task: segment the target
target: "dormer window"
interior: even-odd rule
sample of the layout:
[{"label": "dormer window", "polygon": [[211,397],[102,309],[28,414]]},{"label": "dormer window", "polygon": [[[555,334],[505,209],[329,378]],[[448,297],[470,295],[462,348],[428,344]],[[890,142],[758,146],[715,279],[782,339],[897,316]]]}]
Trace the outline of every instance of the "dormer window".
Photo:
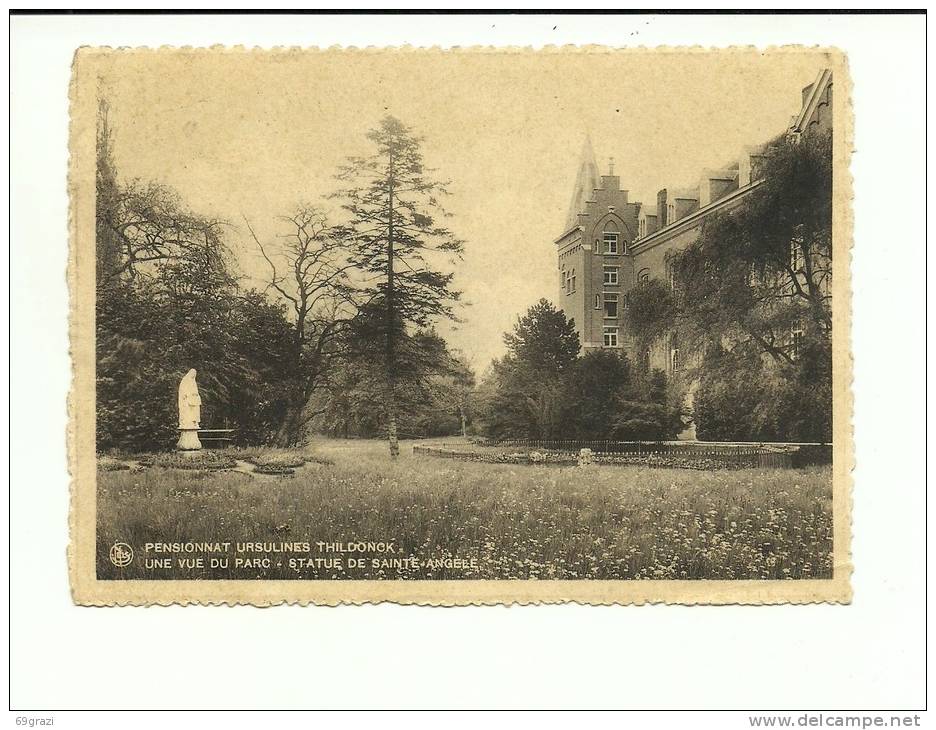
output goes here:
[{"label": "dormer window", "polygon": [[619,234],[616,232],[604,232],[603,237],[603,253],[607,255],[615,255],[620,253],[619,246]]}]

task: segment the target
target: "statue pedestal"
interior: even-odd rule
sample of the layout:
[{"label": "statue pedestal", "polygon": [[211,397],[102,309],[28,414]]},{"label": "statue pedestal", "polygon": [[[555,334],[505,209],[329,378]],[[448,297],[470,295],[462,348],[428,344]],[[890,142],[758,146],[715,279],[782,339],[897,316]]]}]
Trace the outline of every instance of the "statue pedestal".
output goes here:
[{"label": "statue pedestal", "polygon": [[198,437],[198,429],[179,429],[180,433],[180,437],[177,443],[177,449],[181,451],[188,452],[198,451],[202,449],[202,445]]}]

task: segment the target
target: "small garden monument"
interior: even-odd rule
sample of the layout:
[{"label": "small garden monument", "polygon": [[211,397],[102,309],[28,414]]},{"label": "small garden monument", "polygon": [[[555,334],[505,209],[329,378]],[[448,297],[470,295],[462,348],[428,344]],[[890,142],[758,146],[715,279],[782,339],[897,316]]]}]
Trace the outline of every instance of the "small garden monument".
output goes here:
[{"label": "small garden monument", "polygon": [[200,413],[201,401],[196,380],[196,369],[190,369],[180,382],[178,392],[179,425],[180,437],[177,444],[178,450],[190,452],[200,450],[202,445],[198,437],[198,431],[200,427]]}]

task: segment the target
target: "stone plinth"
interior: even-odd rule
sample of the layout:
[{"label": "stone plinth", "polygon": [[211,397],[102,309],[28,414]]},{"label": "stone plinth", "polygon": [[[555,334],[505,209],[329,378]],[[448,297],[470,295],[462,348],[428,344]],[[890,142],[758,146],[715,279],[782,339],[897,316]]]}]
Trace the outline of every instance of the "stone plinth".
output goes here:
[{"label": "stone plinth", "polygon": [[592,450],[588,448],[583,448],[579,450],[578,461],[578,466],[582,467],[594,465],[594,456]]},{"label": "stone plinth", "polygon": [[177,444],[177,449],[181,451],[197,451],[202,449],[202,445],[198,437],[198,429],[179,429],[180,433],[180,437]]}]

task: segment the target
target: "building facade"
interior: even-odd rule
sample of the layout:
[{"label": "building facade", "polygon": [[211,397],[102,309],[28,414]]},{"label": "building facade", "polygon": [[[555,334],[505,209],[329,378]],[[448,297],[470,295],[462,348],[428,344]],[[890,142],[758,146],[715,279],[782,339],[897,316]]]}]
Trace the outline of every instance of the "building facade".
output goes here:
[{"label": "building facade", "polygon": [[[759,171],[767,152],[765,146],[745,148],[734,162],[723,169],[703,170],[697,185],[691,188],[663,188],[658,192],[654,206],[631,201],[611,168],[608,175],[600,175],[589,140],[585,143],[563,235],[554,240],[557,247],[561,309],[575,324],[583,349],[621,348],[634,357],[647,358],[650,367],[664,370],[670,378],[676,375],[685,361],[674,332],[646,353],[633,353],[634,340],[627,331],[626,314],[631,290],[641,281],[655,278],[675,284],[667,263],[669,253],[684,248],[697,238],[702,224],[711,214],[733,210],[760,184]],[[826,68],[802,93],[802,106],[786,133],[796,139],[815,130],[832,131],[832,73]]]}]

